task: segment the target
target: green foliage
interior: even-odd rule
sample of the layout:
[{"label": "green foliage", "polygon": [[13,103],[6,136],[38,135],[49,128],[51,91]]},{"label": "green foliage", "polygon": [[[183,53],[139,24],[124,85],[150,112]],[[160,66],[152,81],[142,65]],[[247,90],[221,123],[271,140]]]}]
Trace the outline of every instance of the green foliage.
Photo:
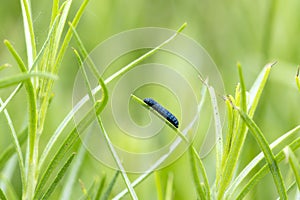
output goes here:
[{"label": "green foliage", "polygon": [[[122,13],[133,15],[140,12],[143,4],[148,7],[147,2],[123,6],[118,12],[111,12],[123,3],[117,2],[101,2],[101,6],[109,9],[99,11],[108,22],[98,27],[96,23],[91,25],[97,30],[93,32],[84,30],[90,23],[82,24],[83,29],[77,29],[80,19],[88,20],[93,11],[89,11],[86,16],[82,16],[90,1],[82,0],[77,11],[72,11],[77,2],[70,0],[63,1],[53,0],[50,22],[45,30],[45,40],[43,41],[36,23],[40,18],[32,15],[31,6],[40,4],[29,0],[20,0],[25,37],[24,48],[14,43],[4,40],[5,45],[20,70],[9,75],[15,69],[8,64],[0,65],[1,78],[0,83],[1,92],[0,105],[0,112],[5,118],[4,125],[0,120],[1,136],[5,144],[13,143],[1,148],[0,161],[0,199],[52,199],[58,196],[62,199],[73,199],[77,194],[78,179],[83,178],[85,183],[93,181],[90,187],[83,190],[85,199],[96,199],[123,198],[128,192],[132,199],[139,199],[147,189],[155,196],[155,189],[147,182],[140,184],[147,178],[151,183],[153,171],[156,175],[156,192],[159,199],[183,199],[179,191],[186,191],[200,199],[242,199],[251,194],[257,184],[262,183],[265,176],[271,174],[280,198],[285,200],[291,195],[293,187],[297,185],[300,191],[299,162],[297,151],[300,147],[299,126],[297,107],[285,102],[281,102],[275,106],[271,103],[282,96],[288,100],[298,99],[296,91],[290,97],[288,93],[272,94],[272,88],[283,87],[285,92],[289,88],[289,76],[284,73],[273,77],[269,83],[272,87],[266,86],[272,67],[275,63],[268,64],[261,71],[248,92],[246,86],[253,76],[253,70],[237,65],[239,81],[234,94],[224,97],[227,114],[225,125],[221,123],[217,91],[206,81],[201,93],[203,97],[198,107],[202,109],[207,91],[210,96],[216,141],[214,162],[201,158],[198,151],[183,133],[136,96],[132,94],[132,99],[138,104],[151,111],[169,126],[175,134],[190,145],[187,152],[189,159],[182,158],[184,163],[177,168],[154,171],[163,161],[158,161],[143,174],[133,175],[124,170],[123,163],[102,123],[100,115],[107,105],[109,96],[107,85],[121,77],[173,41],[186,28],[186,22],[171,37],[123,67],[105,79],[99,73],[84,44],[91,43],[88,35],[100,34],[100,39],[108,36],[106,30],[112,27],[125,28],[111,19],[114,14],[118,20],[123,19]],[[272,52],[282,48],[274,48],[277,44],[276,26],[281,23],[276,14],[281,5],[280,1],[268,2],[264,28],[259,32],[262,37],[261,42],[252,43],[252,39],[247,38],[243,26],[250,27],[256,16],[246,14],[248,4],[240,7],[235,11],[237,16],[245,14],[248,22],[237,22],[241,17],[231,16],[232,24],[239,24],[240,30],[235,32],[234,41],[230,36],[226,42],[223,34],[230,29],[221,24],[216,28],[210,20],[214,20],[208,11],[220,8],[201,1],[201,9],[195,4],[192,9],[196,12],[191,12],[190,5],[175,2],[180,9],[175,15],[182,20],[179,14],[186,10],[196,16],[196,23],[192,22],[190,31],[206,44],[218,64],[228,66],[238,57],[245,57],[239,50],[252,48],[256,50],[262,48],[262,61],[281,54]],[[73,117],[84,104],[77,104],[63,119],[60,112],[55,111],[55,118],[51,114],[50,101],[56,89],[53,85],[62,81],[67,81],[69,77],[61,76],[58,82],[56,82],[61,67],[68,72],[74,71],[73,64],[65,53],[70,49],[72,36],[77,45],[73,50],[81,71],[84,76],[89,98],[94,104],[75,127],[72,122]],[[110,153],[118,169],[112,170],[92,160],[79,140],[79,134],[95,120],[95,113]],[[249,131],[255,140],[259,153],[254,157],[241,157],[250,150],[244,147],[251,142],[247,137]],[[101,99],[95,99],[87,74],[88,69],[93,75],[101,88],[96,92],[101,92]],[[292,65],[298,62],[298,46],[295,42],[296,48],[278,59],[291,59],[287,65]],[[16,153],[19,166],[9,169],[16,175],[7,177],[6,169]],[[279,165],[286,157],[294,175],[292,184],[288,179],[285,164]],[[232,79],[232,69],[222,71],[228,88]],[[21,104],[28,115],[20,117],[14,109],[14,105]],[[126,28],[146,25],[139,16],[134,23],[127,23]],[[177,182],[181,174],[193,174],[186,184]],[[295,78],[297,88],[300,90],[299,66]],[[105,172],[98,182],[99,171],[89,170],[96,167]],[[158,17],[160,21],[164,21],[160,14],[151,13],[150,20]],[[227,10],[233,10],[224,4],[226,12],[219,12],[220,16],[228,14]],[[63,108],[67,101],[63,96],[59,108]],[[58,118],[61,122],[58,126],[51,124]],[[23,88],[26,93],[26,100],[21,98]],[[119,173],[124,180],[120,183],[117,178]],[[201,23],[201,34],[195,29]],[[274,123],[274,127],[268,127],[268,121]],[[295,37],[287,37],[287,40],[296,41]],[[204,8],[208,8],[207,12],[197,12]],[[270,138],[278,138],[269,145]],[[170,9],[169,3],[161,9]],[[83,61],[87,62],[88,68],[83,67]],[[56,187],[60,184],[64,185],[62,190]],[[264,186],[266,191],[274,185]],[[209,21],[202,21],[206,14]],[[253,58],[247,54],[248,59],[252,62]],[[110,177],[111,182],[107,184],[106,179]],[[221,39],[225,45],[218,45]],[[275,127],[280,125],[281,129],[277,131]],[[26,56],[21,54],[26,48]],[[1,50],[1,58],[6,59]],[[233,8],[238,6],[233,1]],[[12,92],[10,88],[17,85]],[[290,70],[279,68],[285,72]],[[294,82],[291,88],[295,90]],[[8,92],[8,98],[3,98]],[[289,129],[282,135],[284,129]],[[9,30],[3,29],[1,33]],[[163,176],[166,171],[168,176]]]}]

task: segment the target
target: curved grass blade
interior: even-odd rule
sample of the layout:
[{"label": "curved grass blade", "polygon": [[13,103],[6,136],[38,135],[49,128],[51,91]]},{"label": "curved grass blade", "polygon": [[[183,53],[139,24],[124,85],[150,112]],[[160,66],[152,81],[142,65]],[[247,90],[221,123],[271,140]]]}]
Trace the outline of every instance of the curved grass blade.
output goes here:
[{"label": "curved grass blade", "polygon": [[109,184],[109,185],[105,192],[101,198],[101,200],[108,200],[112,190],[117,180],[118,174],[119,176],[120,171],[116,171],[116,172],[113,178]]},{"label": "curved grass blade", "polygon": [[[250,173],[254,168],[258,166],[258,165],[264,158],[264,156],[262,152],[256,156],[240,173],[229,187],[225,194],[225,196],[229,198],[229,199],[233,199],[232,194],[235,194],[241,185],[243,180],[247,180],[251,178],[252,175]],[[279,146],[284,144],[293,139],[300,129],[300,125],[284,134],[279,138],[273,142],[270,146],[271,149],[274,149]]]},{"label": "curved grass blade", "polygon": [[[48,189],[42,197],[41,199],[48,199],[51,194],[54,190],[61,179],[62,179],[70,165],[75,155],[75,153],[73,153],[68,159],[64,165],[58,173],[56,177]],[[39,197],[38,199],[40,199]]]},{"label": "curved grass blade", "polygon": [[[2,170],[4,166],[7,162],[14,154],[16,151],[15,144],[12,144],[10,145],[4,150],[0,156],[0,170],[1,172],[1,168]],[[17,137],[18,140],[20,144],[21,145],[26,141],[27,137],[28,128],[27,130],[27,128],[23,130]]]},{"label": "curved grass blade", "polygon": [[[5,108],[4,112],[7,122],[11,131],[10,130],[13,140],[14,145],[15,147],[15,151],[17,152],[18,162],[21,176],[21,180],[23,191],[26,185],[25,172],[24,160],[21,148],[21,146],[18,139],[15,129],[9,114],[7,110]],[[0,97],[0,105],[4,104],[3,103],[2,99]]]},{"label": "curved grass blade", "polygon": [[6,63],[6,64],[1,65],[0,67],[0,71],[1,71],[7,68],[11,67],[11,65]]},{"label": "curved grass blade", "polygon": [[[242,188],[240,192],[235,199],[243,199],[248,192],[261,180],[264,176],[268,174],[270,169],[268,165],[269,164],[265,164],[255,175],[251,176],[251,178],[243,188]],[[294,151],[300,147],[300,138],[298,138],[290,144],[288,146]],[[276,160],[277,162],[281,162],[285,157],[284,150],[281,150],[276,156]]]},{"label": "curved grass blade", "polygon": [[298,160],[296,156],[292,150],[288,147],[287,146],[284,150],[285,155],[288,159],[291,167],[294,173],[296,182],[298,187],[298,190],[300,190],[300,165]]},{"label": "curved grass blade", "polygon": [[264,155],[269,167],[273,177],[279,196],[283,199],[287,199],[287,195],[285,187],[280,170],[278,166],[278,164],[272,151],[262,132],[256,124],[246,113],[241,110],[237,108],[236,109],[238,110],[241,117],[247,125],[249,129],[259,145]]},{"label": "curved grass blade", "polygon": [[53,80],[57,79],[57,75],[56,77],[55,75],[43,72],[33,72],[29,73],[23,73],[16,75],[11,76],[3,79],[0,79],[0,88],[3,88],[8,87],[13,85],[18,84],[21,82],[27,81],[31,79],[29,78],[35,77],[39,77],[53,79]]},{"label": "curved grass blade", "polygon": [[94,200],[100,200],[100,198],[102,194],[106,179],[106,174],[103,174],[102,178],[101,179],[100,183],[95,196]]},{"label": "curved grass blade", "polygon": [[83,161],[86,154],[86,148],[83,146],[85,145],[80,145],[80,148],[77,155],[75,160],[70,170],[70,172],[67,178],[63,187],[60,199],[67,200],[69,200],[70,199],[73,192],[72,192],[74,185],[75,182],[78,178],[79,171],[81,166],[82,166]]},{"label": "curved grass blade", "polygon": [[1,188],[0,189],[0,199],[3,200],[7,200],[7,198],[5,194]]}]

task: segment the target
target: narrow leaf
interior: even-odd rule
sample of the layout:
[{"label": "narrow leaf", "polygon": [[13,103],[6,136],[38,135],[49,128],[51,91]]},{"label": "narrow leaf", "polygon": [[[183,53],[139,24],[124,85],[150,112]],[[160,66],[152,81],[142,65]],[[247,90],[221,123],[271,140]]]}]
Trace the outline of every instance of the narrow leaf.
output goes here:
[{"label": "narrow leaf", "polygon": [[278,164],[272,151],[270,147],[263,134],[254,121],[245,113],[241,110],[237,109],[239,111],[240,115],[247,125],[260,147],[263,152],[270,169],[271,172],[273,176],[273,178],[279,194],[282,199],[287,199],[287,196],[285,187],[280,170],[278,166]]},{"label": "narrow leaf", "polygon": [[101,200],[108,200],[112,190],[117,180],[118,174],[119,176],[120,171],[116,171],[115,175],[114,176],[109,185],[104,194],[101,198]]},{"label": "narrow leaf", "polygon": [[36,72],[32,72],[30,73],[23,73],[16,75],[11,76],[6,78],[0,79],[0,88],[3,88],[11,86],[25,81],[30,80],[30,78],[35,77],[40,77],[44,78],[57,79],[57,76],[47,73]]},{"label": "narrow leaf", "polygon": [[70,165],[75,155],[74,152],[68,159],[61,169],[58,173],[57,175],[48,189],[42,197],[41,199],[48,199],[51,194],[54,190],[61,179],[62,179]]},{"label": "narrow leaf", "polygon": [[296,84],[300,92],[300,80],[299,75],[300,67],[299,65],[295,79],[296,80]]},{"label": "narrow leaf", "polygon": [[167,182],[166,193],[165,200],[172,200],[173,198],[173,185],[174,177],[172,173],[169,173],[168,176]]},{"label": "narrow leaf", "polygon": [[7,198],[5,194],[1,188],[0,189],[0,199],[3,200],[7,200]]},{"label": "narrow leaf", "polygon": [[100,198],[102,194],[103,190],[106,180],[106,174],[103,174],[102,178],[101,179],[100,183],[95,196],[94,200],[100,200]]},{"label": "narrow leaf", "polygon": [[285,155],[288,159],[291,167],[294,173],[296,181],[298,188],[299,191],[300,189],[300,165],[298,160],[296,156],[292,150],[288,147],[287,146],[284,150]]}]

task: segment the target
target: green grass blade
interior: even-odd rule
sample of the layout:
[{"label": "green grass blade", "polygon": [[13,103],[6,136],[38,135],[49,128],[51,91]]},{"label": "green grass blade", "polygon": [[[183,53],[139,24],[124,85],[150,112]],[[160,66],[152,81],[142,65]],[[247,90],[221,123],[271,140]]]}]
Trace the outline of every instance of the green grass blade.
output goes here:
[{"label": "green grass blade", "polygon": [[[237,161],[239,157],[241,150],[245,140],[247,131],[246,125],[242,120],[236,127],[236,131],[233,136],[232,147],[229,153],[223,169],[222,176],[220,180],[219,185],[217,185],[218,191],[218,198],[216,199],[222,199],[226,190],[232,179],[235,169],[237,165]],[[245,112],[247,111],[246,92],[246,87],[244,82],[244,78],[241,65],[238,62],[237,66],[239,75],[240,83],[240,91],[241,92],[237,91],[236,95],[240,96],[240,102],[241,110]],[[236,98],[236,101],[239,102],[239,98]]]},{"label": "green grass blade", "polygon": [[[229,199],[233,198],[231,196],[231,195],[237,192],[237,191],[241,185],[242,181],[250,179],[252,175],[250,173],[253,169],[257,167],[259,164],[264,158],[264,154],[262,153],[260,153],[243,169],[233,182],[228,189],[226,193],[226,196],[229,196]],[[273,149],[279,146],[286,144],[288,144],[288,141],[293,140],[298,133],[300,129],[300,125],[284,134],[270,145],[271,149]]]},{"label": "green grass blade", "polygon": [[214,88],[211,86],[207,85],[210,96],[211,102],[213,109],[214,120],[215,124],[216,142],[216,182],[219,183],[219,178],[221,177],[222,169],[222,164],[223,146],[222,127],[221,123],[220,114],[219,112],[217,100]]},{"label": "green grass blade", "polygon": [[195,160],[194,153],[192,146],[189,149],[189,154],[192,171],[193,180],[196,187],[197,195],[198,193],[198,198],[202,199],[206,199],[205,197],[205,193],[202,187],[201,186],[201,182],[199,176],[197,165]]},{"label": "green grass blade", "polygon": [[166,193],[165,200],[172,200],[173,198],[173,188],[174,176],[171,172],[170,174],[169,172],[167,182]]},{"label": "green grass blade", "polygon": [[159,172],[157,171],[154,172],[155,178],[155,183],[156,187],[157,199],[159,200],[163,200],[163,195],[161,183],[161,179],[159,175]]},{"label": "green grass blade", "polygon": [[292,150],[288,147],[287,146],[284,150],[285,155],[288,159],[291,167],[294,173],[296,182],[298,187],[298,190],[300,190],[300,165],[298,160],[296,156]]},{"label": "green grass blade", "polygon": [[103,175],[100,182],[99,187],[98,186],[97,190],[94,200],[100,200],[100,198],[102,195],[102,194],[106,180],[106,174],[103,174]]},{"label": "green grass blade", "polygon": [[1,188],[0,189],[0,199],[3,200],[7,200],[7,198],[5,194]]},{"label": "green grass blade", "polygon": [[[46,170],[42,170],[45,172],[41,175],[41,177],[36,190],[36,195],[38,195],[41,193],[44,186],[52,173],[58,165],[65,155],[71,148],[75,143],[79,137],[79,135],[78,134],[85,130],[95,119],[94,120],[95,110],[98,115],[104,108],[103,104],[99,102],[96,102],[95,106],[91,108],[83,118],[77,125],[77,126],[73,128],[71,132],[67,135],[67,137],[60,146],[59,150],[58,150],[52,158],[50,162],[47,166]],[[40,172],[43,165],[40,164],[39,166]]]},{"label": "green grass blade", "polygon": [[[0,158],[0,171],[2,170],[4,166],[7,162],[14,154],[16,151],[15,144],[12,144],[10,145],[1,153]],[[19,138],[17,138],[20,144],[20,145],[24,144],[25,140],[26,142],[28,129],[27,128],[25,129],[17,136]]]},{"label": "green grass blade", "polygon": [[299,92],[300,90],[300,78],[299,77],[300,65],[297,70],[297,73],[295,78],[297,87],[298,87]]},{"label": "green grass blade", "polygon": [[32,17],[30,9],[30,0],[21,0],[22,16],[24,25],[25,39],[27,51],[27,54],[28,66],[31,66],[36,55],[36,47],[35,38],[32,20]]},{"label": "green grass blade", "polygon": [[86,154],[86,148],[84,145],[80,145],[80,148],[77,155],[75,160],[71,167],[70,172],[67,178],[63,187],[60,199],[67,200],[69,200],[70,199],[73,192],[72,192],[74,185],[77,179],[78,181],[78,176],[80,168],[82,165],[84,158]]},{"label": "green grass blade", "polygon": [[[254,186],[259,183],[259,182],[263,177],[269,173],[270,169],[267,163],[264,166],[260,168],[260,170],[253,175],[252,175],[250,180],[247,183],[240,191],[240,192],[235,199],[243,199],[248,192],[253,189]],[[300,148],[300,138],[298,138],[290,144],[289,145],[289,146],[292,150],[293,151]],[[281,150],[276,156],[276,160],[277,162],[281,162],[285,157],[284,150]],[[233,198],[232,196],[231,199]]]},{"label": "green grass blade", "polygon": [[75,153],[73,153],[68,159],[61,169],[58,173],[57,175],[48,189],[42,197],[41,199],[47,199],[49,198],[51,194],[54,190],[59,182],[64,176],[72,161],[75,155]]},{"label": "green grass blade", "polygon": [[11,67],[11,65],[6,63],[6,64],[1,65],[0,67],[0,71],[1,71],[7,68]]},{"label": "green grass blade", "polygon": [[29,78],[35,77],[39,77],[53,79],[53,80],[57,79],[57,76],[48,73],[36,72],[33,72],[29,73],[22,73],[5,78],[4,79],[0,79],[0,88],[3,88],[18,84],[21,82],[27,81],[31,79]]},{"label": "green grass blade", "polygon": [[[69,28],[65,37],[63,41],[59,52],[58,53],[56,63],[54,65],[54,72],[57,72],[58,69],[57,69],[60,65],[63,57],[65,53],[69,43],[72,37],[73,33],[71,29],[72,28]],[[72,26],[75,27],[76,27],[79,22],[80,19],[89,1],[90,0],[84,0],[76,14],[72,22]]]},{"label": "green grass blade", "polygon": [[[13,139],[14,147],[15,145],[15,150],[17,154],[19,166],[21,177],[22,189],[24,190],[26,182],[25,173],[24,159],[23,156],[21,146],[18,139],[17,134],[14,127],[13,123],[7,110],[5,108],[4,112],[7,122],[11,131],[10,130]],[[0,97],[0,103],[2,106],[3,102],[2,99]]]},{"label": "green grass blade", "polygon": [[248,106],[249,116],[252,117],[253,117],[262,93],[268,79],[271,69],[276,63],[271,63],[266,65],[258,76],[251,88],[249,92],[249,94],[250,98]]},{"label": "green grass blade", "polygon": [[101,198],[101,200],[108,200],[112,190],[117,180],[118,174],[119,176],[120,171],[116,171],[116,172],[113,178],[109,184],[108,187],[105,192]]},{"label": "green grass blade", "polygon": [[242,119],[244,120],[252,134],[256,140],[264,154],[266,160],[268,164],[274,180],[278,193],[282,199],[287,199],[287,196],[285,187],[280,170],[278,166],[278,164],[272,151],[262,132],[261,131],[254,121],[245,113],[242,110],[238,109],[239,112]]}]

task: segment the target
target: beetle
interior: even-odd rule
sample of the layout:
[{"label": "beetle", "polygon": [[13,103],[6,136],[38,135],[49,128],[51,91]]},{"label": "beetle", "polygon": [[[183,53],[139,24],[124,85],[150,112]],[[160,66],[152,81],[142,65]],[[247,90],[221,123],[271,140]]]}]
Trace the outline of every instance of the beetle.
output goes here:
[{"label": "beetle", "polygon": [[149,106],[153,108],[156,111],[162,116],[166,119],[174,126],[178,129],[179,123],[176,117],[170,112],[165,108],[162,106],[157,102],[151,98],[145,98],[143,101]]}]

